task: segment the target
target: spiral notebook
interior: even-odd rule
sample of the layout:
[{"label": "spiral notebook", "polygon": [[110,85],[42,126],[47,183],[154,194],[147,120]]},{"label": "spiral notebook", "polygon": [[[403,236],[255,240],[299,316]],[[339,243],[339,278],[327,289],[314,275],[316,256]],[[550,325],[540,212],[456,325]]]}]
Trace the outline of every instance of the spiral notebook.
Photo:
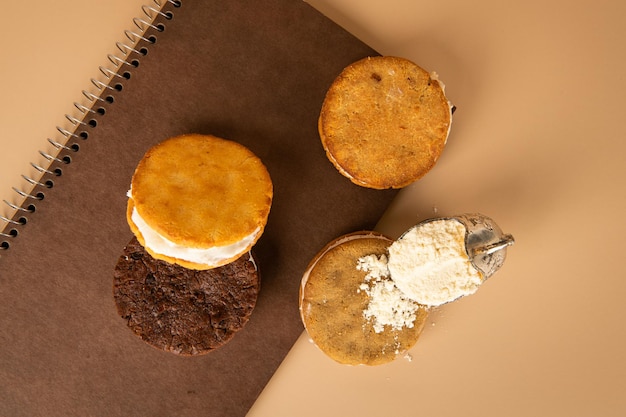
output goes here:
[{"label": "spiral notebook", "polygon": [[[60,137],[50,142],[58,152],[45,154],[48,164],[36,164],[41,176],[27,178],[31,188],[18,189],[24,203],[13,205],[14,214],[0,220],[0,416],[244,416],[303,330],[299,317],[297,295],[301,274],[312,256],[331,239],[351,231],[373,228],[396,192],[359,188],[340,175],[327,160],[317,136],[317,117],[325,92],[336,75],[350,62],[377,53],[301,0],[218,1],[156,0],[143,7],[118,46],[119,54],[106,57],[111,66],[95,71],[106,78],[92,80],[100,93],[84,93],[90,105],[77,106],[77,114],[67,116],[74,129],[59,129]],[[265,233],[255,248],[262,273],[262,288],[251,322],[226,345],[204,356],[185,358],[154,349],[135,337],[117,313],[112,294],[113,267],[132,236],[125,219],[126,195],[135,166],[149,147],[168,137],[189,132],[212,134],[245,144],[265,162],[274,182],[275,198]]]}]

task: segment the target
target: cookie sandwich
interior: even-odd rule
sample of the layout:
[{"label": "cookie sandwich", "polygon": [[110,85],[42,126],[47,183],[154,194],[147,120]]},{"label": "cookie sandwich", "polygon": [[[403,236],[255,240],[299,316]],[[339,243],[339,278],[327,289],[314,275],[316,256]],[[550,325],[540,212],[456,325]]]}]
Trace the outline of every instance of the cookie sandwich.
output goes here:
[{"label": "cookie sandwich", "polygon": [[260,289],[261,277],[252,249],[264,231],[273,198],[273,186],[267,170],[259,158],[248,149],[238,143],[213,136],[191,134],[170,138],[149,149],[138,164],[132,178],[128,199],[126,217],[134,236],[124,249],[114,269],[113,293],[118,313],[134,333],[151,346],[182,356],[201,355],[223,346],[247,323],[256,303]]},{"label": "cookie sandwich", "polygon": [[379,266],[387,267],[378,261],[380,257],[385,257],[392,240],[376,232],[364,231],[342,236],[329,243],[314,257],[303,276],[300,289],[299,306],[302,321],[310,337],[317,347],[338,363],[349,365],[379,365],[393,361],[399,355],[404,353],[416,343],[429,313],[418,304],[404,296],[383,273]]},{"label": "cookie sandwich", "polygon": [[319,136],[327,156],[338,171],[357,185],[375,189],[402,188],[421,178],[434,167],[444,148],[450,131],[453,107],[446,97],[443,85],[435,73],[428,72],[408,59],[390,56],[366,57],[346,67],[331,84],[323,102],[318,121]]},{"label": "cookie sandwich", "polygon": [[260,159],[248,149],[239,143],[207,135],[190,134],[167,139],[150,149],[141,160],[135,170],[128,195],[127,214],[128,224],[139,241],[153,257],[193,269],[209,269],[230,263],[251,249],[263,233],[270,211],[273,195],[273,186],[269,173]]}]

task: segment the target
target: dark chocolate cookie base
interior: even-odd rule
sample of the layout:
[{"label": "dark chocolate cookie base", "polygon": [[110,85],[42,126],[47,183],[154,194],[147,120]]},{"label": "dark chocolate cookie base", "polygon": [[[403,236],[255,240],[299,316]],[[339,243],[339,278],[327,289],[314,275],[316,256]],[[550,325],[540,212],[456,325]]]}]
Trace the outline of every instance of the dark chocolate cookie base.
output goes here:
[{"label": "dark chocolate cookie base", "polygon": [[118,312],[133,332],[150,345],[171,353],[188,356],[204,354],[224,345],[246,324],[255,306],[260,286],[260,277],[251,253],[246,254],[230,264],[217,268],[203,271],[193,270],[152,258],[134,237],[125,248],[115,267],[113,292]]}]

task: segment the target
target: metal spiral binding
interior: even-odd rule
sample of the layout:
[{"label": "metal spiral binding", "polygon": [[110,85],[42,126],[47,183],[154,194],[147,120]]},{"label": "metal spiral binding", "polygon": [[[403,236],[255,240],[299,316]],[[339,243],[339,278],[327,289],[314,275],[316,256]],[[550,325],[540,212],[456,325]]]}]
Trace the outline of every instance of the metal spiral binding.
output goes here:
[{"label": "metal spiral binding", "polygon": [[[86,105],[78,102],[73,103],[80,114],[74,115],[66,114],[65,117],[71,125],[70,129],[60,126],[55,127],[63,138],[59,140],[47,138],[48,143],[53,147],[53,152],[38,151],[43,160],[41,164],[31,163],[39,177],[21,175],[31,188],[27,191],[12,186],[12,188],[22,201],[19,205],[6,200],[2,200],[13,212],[12,216],[7,217],[0,215],[0,250],[9,249],[11,240],[18,236],[20,228],[27,224],[29,215],[37,209],[36,203],[44,199],[46,192],[54,186],[54,178],[61,176],[63,172],[61,167],[71,163],[72,159],[71,155],[79,151],[81,142],[89,137],[89,130],[97,127],[97,118],[106,114],[106,107],[114,102],[114,95],[122,91],[122,83],[131,78],[130,69],[139,67],[139,59],[147,54],[147,46],[154,44],[157,39],[155,34],[166,29],[163,20],[171,20],[174,15],[171,9],[181,7],[183,2],[179,0],[152,0],[151,4],[142,5],[143,16],[132,19],[136,29],[123,32],[128,41],[115,43],[122,55],[108,54],[107,59],[114,67],[99,66],[99,70],[104,77],[103,81],[94,77],[90,80],[97,91],[82,90],[82,94],[87,100]],[[120,72],[124,66],[128,71]],[[162,23],[155,23],[158,19]],[[152,35],[146,36],[149,31]]]}]

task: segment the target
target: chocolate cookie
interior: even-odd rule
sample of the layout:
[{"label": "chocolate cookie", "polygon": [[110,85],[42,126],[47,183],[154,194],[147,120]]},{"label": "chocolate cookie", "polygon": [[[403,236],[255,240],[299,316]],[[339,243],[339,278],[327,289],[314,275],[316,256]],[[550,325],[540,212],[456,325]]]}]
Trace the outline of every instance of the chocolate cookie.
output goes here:
[{"label": "chocolate cookie", "polygon": [[125,248],[114,270],[114,297],[119,315],[125,320],[132,331],[150,345],[168,352],[187,356],[204,354],[225,344],[246,324],[255,306],[260,286],[260,276],[251,253],[245,254],[238,259],[224,266],[208,270],[193,270],[152,258],[134,237]]}]

